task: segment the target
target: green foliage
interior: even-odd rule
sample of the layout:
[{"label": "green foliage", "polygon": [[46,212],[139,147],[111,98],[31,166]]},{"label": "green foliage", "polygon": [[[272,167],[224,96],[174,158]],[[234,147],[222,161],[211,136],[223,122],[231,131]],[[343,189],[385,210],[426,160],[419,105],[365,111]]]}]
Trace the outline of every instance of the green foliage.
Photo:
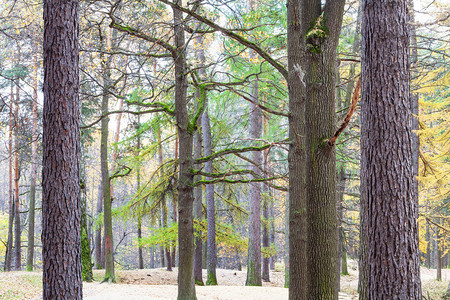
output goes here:
[{"label": "green foliage", "polygon": [[167,227],[163,227],[154,229],[151,235],[147,237],[141,239],[138,243],[143,246],[149,247],[153,246],[162,245],[166,247],[176,246],[178,239],[178,223],[172,223]]}]

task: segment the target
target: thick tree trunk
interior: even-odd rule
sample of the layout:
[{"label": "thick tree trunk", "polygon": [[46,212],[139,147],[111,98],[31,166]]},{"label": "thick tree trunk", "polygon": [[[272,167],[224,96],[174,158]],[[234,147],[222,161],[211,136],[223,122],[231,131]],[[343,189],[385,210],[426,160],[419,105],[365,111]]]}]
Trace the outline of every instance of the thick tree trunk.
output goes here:
[{"label": "thick tree trunk", "polygon": [[412,120],[410,113],[409,30],[407,22],[407,2],[403,0],[374,2],[365,0],[363,4],[362,35],[362,85],[361,120],[361,235],[366,237],[365,252],[362,263],[362,287],[367,290],[359,299],[421,299],[417,220],[418,206],[415,195],[412,145],[413,141]]},{"label": "thick tree trunk", "polygon": [[301,25],[304,21],[299,18],[302,2],[301,0],[286,1],[287,9],[287,29],[288,67],[289,77],[288,81],[289,99],[289,110],[290,114],[289,123],[289,141],[290,139],[288,160],[289,164],[289,187],[287,224],[288,256],[285,261],[288,272],[286,272],[285,286],[289,286],[289,299],[294,300],[304,300],[309,299],[307,292],[308,287],[307,254],[307,204],[305,180],[306,172],[305,163],[306,159],[305,148],[305,112],[306,90],[304,84],[295,71],[296,66],[304,65],[303,50],[306,46],[303,37],[306,33],[307,28]]},{"label": "thick tree trunk", "polygon": [[32,131],[32,149],[31,172],[30,194],[29,203],[28,228],[27,262],[27,271],[33,271],[34,253],[34,248],[35,218],[36,190],[37,166],[37,116],[38,88],[38,84],[37,71],[39,66],[38,59],[37,43],[35,43],[34,48],[35,52],[34,57],[33,92],[32,117],[32,122],[33,126]]},{"label": "thick tree trunk", "polygon": [[[174,20],[174,37],[176,50],[175,65],[175,112],[179,141],[179,163],[178,196],[179,228],[178,234],[179,256],[178,289],[178,300],[195,300],[196,298],[193,270],[194,239],[193,224],[193,175],[191,171],[194,167],[192,154],[194,127],[190,123],[187,108],[187,102],[186,95],[187,89],[185,51],[185,41],[183,23],[183,15],[181,11],[173,8]],[[177,0],[175,4],[181,4],[181,0]]]},{"label": "thick tree trunk", "polygon": [[43,299],[82,299],[81,252],[81,226],[79,166],[78,162],[80,150],[79,123],[79,107],[78,92],[79,88],[78,11],[79,6],[76,0],[67,1],[53,0],[44,1],[44,40],[43,44],[44,62],[44,89],[43,126],[43,154],[42,189],[43,201],[42,208],[43,222],[42,240],[43,246]]},{"label": "thick tree trunk", "polygon": [[[291,145],[289,154],[290,174],[290,281],[290,299],[338,299],[337,283],[337,261],[338,239],[335,190],[335,151],[327,142],[334,132],[336,49],[343,15],[344,1],[327,1],[322,10],[321,0],[300,0],[298,1],[288,1],[288,40],[290,115],[290,131]],[[306,165],[306,175],[303,169]]]}]

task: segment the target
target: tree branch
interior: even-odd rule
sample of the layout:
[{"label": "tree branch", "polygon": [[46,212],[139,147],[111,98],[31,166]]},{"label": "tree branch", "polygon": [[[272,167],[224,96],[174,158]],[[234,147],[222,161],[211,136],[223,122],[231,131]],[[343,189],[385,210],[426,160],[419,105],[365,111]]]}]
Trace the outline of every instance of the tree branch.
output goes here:
[{"label": "tree branch", "polygon": [[344,120],[333,136],[332,136],[328,142],[328,145],[332,147],[334,146],[336,141],[339,136],[345,129],[349,123],[350,120],[356,108],[360,93],[361,87],[361,78],[360,76],[356,85],[355,90],[352,97],[352,103],[348,112]]},{"label": "tree branch", "polygon": [[269,63],[276,69],[277,69],[286,80],[288,80],[288,73],[286,69],[278,62],[271,57],[268,53],[263,50],[256,44],[235,33],[229,29],[220,26],[207,18],[200,15],[190,10],[172,2],[167,0],[159,0],[159,1],[168,5],[193,17],[199,21],[205,24],[227,36],[233,39],[243,45],[253,50],[257,53]]}]

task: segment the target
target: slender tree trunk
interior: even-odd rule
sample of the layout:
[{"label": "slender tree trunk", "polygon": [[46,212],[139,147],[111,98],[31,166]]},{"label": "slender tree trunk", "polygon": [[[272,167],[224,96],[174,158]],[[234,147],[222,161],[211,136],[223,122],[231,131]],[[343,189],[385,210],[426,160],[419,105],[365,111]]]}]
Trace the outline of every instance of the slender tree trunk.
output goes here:
[{"label": "slender tree trunk", "polygon": [[[206,187],[207,218],[207,278],[206,285],[217,285],[216,268],[217,255],[216,250],[216,227],[214,193],[214,185],[209,183]],[[204,147],[204,155],[207,156],[211,155],[212,151],[212,142],[210,122],[207,101],[206,103],[204,112],[202,116],[203,143]],[[213,173],[212,161],[205,162],[205,171],[208,173]],[[211,177],[205,177],[206,180],[211,180]]]},{"label": "slender tree trunk", "polygon": [[[144,269],[143,254],[143,250],[141,242],[142,236],[142,217],[140,213],[139,212],[137,223],[137,232],[139,244],[138,247],[138,268],[140,269]],[[137,178],[136,176],[137,184],[137,189],[139,192],[141,183],[140,172],[141,168],[140,157],[138,160],[137,173]],[[137,154],[139,158],[140,156],[141,142],[141,139],[140,132],[137,137]],[[120,119],[118,116],[118,125],[116,131],[115,143],[117,143],[119,139],[120,124],[121,114],[120,115]],[[140,115],[138,115],[137,120],[139,128],[140,126]],[[122,109],[123,105],[123,100],[121,100],[120,105],[120,110]]]},{"label": "slender tree trunk", "polygon": [[[19,109],[20,95],[19,78],[17,78],[16,85],[16,96],[14,105],[15,113],[14,140],[14,207],[15,211],[14,228],[14,234],[15,238],[14,247],[15,270],[21,270],[21,228],[20,205],[20,198],[19,185],[20,175],[19,152]],[[17,62],[20,63],[20,52],[19,50]]]},{"label": "slender tree trunk", "polygon": [[339,225],[339,239],[340,261],[340,271],[339,269],[341,275],[348,275],[347,256],[346,246],[345,241],[346,241],[345,232],[343,226],[343,219],[344,215],[343,202],[343,198],[345,190],[345,181],[346,179],[345,174],[345,170],[342,165],[339,172],[339,178],[337,191],[338,193],[338,203]]},{"label": "slender tree trunk", "polygon": [[[103,269],[104,267],[102,255],[102,225],[100,224],[99,223],[95,233],[95,263],[96,269]],[[103,209],[103,196],[102,187],[101,183],[98,187],[97,209],[97,217],[102,213]]]},{"label": "slender tree trunk", "polygon": [[86,182],[85,158],[83,148],[84,144],[81,148],[81,161],[80,170],[81,206],[81,251],[82,273],[82,280],[88,282],[92,282],[93,280],[92,263],[90,247],[89,232],[87,221],[88,216],[87,213],[87,205]]},{"label": "slender tree trunk", "polygon": [[79,5],[77,0],[69,1],[49,0],[44,2],[44,40],[43,44],[44,64],[44,89],[43,126],[43,155],[42,188],[43,202],[42,206],[43,224],[42,236],[43,252],[43,299],[82,299],[81,230],[80,185],[78,164],[80,149],[79,122],[80,114],[78,94],[79,88],[78,10]]},{"label": "slender tree trunk", "polygon": [[[274,220],[275,216],[274,204],[274,200],[273,199],[270,203],[269,217],[270,219],[270,245],[275,245],[275,224]],[[276,254],[270,258],[270,270],[275,270],[275,265],[277,254]]]},{"label": "slender tree trunk", "polygon": [[[192,147],[193,147],[193,128],[195,124],[190,124],[188,115],[186,94],[187,90],[186,70],[185,41],[183,23],[183,15],[181,11],[173,8],[174,22],[174,37],[176,50],[175,65],[175,112],[179,141],[179,163],[178,196],[179,228],[178,236],[179,254],[178,291],[178,300],[195,300],[196,298],[193,270],[194,239],[193,224],[193,175],[191,171],[193,167]],[[181,0],[177,0],[175,4],[181,4]]]},{"label": "slender tree trunk", "polygon": [[[203,286],[204,285],[202,277],[202,248],[203,244],[201,235],[203,234],[200,230],[195,233],[198,235],[195,239],[194,260],[194,276],[195,284]],[[199,223],[203,221],[202,210],[202,186],[198,186],[194,188],[194,216],[195,220]],[[194,135],[194,159],[199,159],[202,155],[202,143],[200,133],[198,129]],[[199,181],[201,176],[195,176],[194,181]],[[195,169],[200,169],[200,165],[196,165]]]},{"label": "slender tree trunk", "polygon": [[[263,204],[263,218],[264,222],[263,227],[263,240],[262,238],[263,247],[267,248],[270,247],[269,238],[269,205],[268,200],[266,195],[266,199],[264,199]],[[263,262],[262,279],[266,282],[270,282],[269,266],[269,262],[270,258],[268,257],[263,257]]]},{"label": "slender tree trunk", "polygon": [[442,273],[443,261],[442,257],[443,251],[442,252],[443,242],[443,238],[441,232],[441,231],[437,226],[436,228],[437,235],[436,244],[436,280],[438,281],[442,281]]},{"label": "slender tree trunk", "polygon": [[290,215],[290,211],[289,207],[290,203],[289,196],[289,190],[286,194],[285,205],[285,222],[284,226],[285,230],[285,244],[284,251],[285,275],[284,286],[285,288],[289,288],[289,278],[291,274],[290,267],[289,269],[290,261],[290,230],[289,225]]},{"label": "slender tree trunk", "polygon": [[[270,192],[270,188],[264,184],[263,189],[265,193],[263,200],[262,198],[263,204],[263,231],[262,246],[266,248],[270,247],[270,238],[269,233],[270,227],[269,229],[270,223],[269,214],[270,206],[272,201]],[[269,266],[270,258],[265,256],[263,258],[262,279],[266,282],[270,282],[270,277]],[[263,157],[264,165],[264,170],[266,173],[270,173],[270,169],[268,159],[269,161],[268,152],[267,148],[264,152],[264,159]],[[267,132],[267,118],[263,116],[264,130],[264,134],[268,133]]]},{"label": "slender tree trunk", "polygon": [[37,103],[38,99],[37,92],[38,88],[37,71],[39,66],[38,61],[38,57],[37,44],[34,45],[35,51],[34,58],[33,91],[32,118],[33,129],[32,130],[32,150],[31,173],[30,196],[29,200],[28,233],[27,258],[27,271],[33,271],[34,253],[34,243],[35,221],[36,188],[37,168]]},{"label": "slender tree trunk", "polygon": [[407,1],[403,0],[374,2],[365,0],[362,7],[363,14],[362,25],[362,77],[361,128],[361,235],[366,237],[365,254],[362,258],[362,285],[367,291],[360,295],[360,299],[421,299],[417,217],[418,209],[415,192],[412,188],[414,184],[414,178],[412,145],[413,141],[410,95],[409,34],[407,11]]},{"label": "slender tree trunk", "polygon": [[430,228],[428,220],[426,223],[426,231],[425,238],[427,243],[427,247],[425,261],[425,266],[428,268],[432,267],[431,266],[431,243]]},{"label": "slender tree trunk", "polygon": [[[114,262],[113,253],[114,249],[113,244],[112,215],[112,204],[108,157],[108,147],[109,125],[109,117],[107,116],[101,119],[101,144],[100,148],[102,183],[104,226],[105,260],[105,274],[103,282],[115,282]],[[108,58],[103,57],[102,60],[103,84],[103,91],[101,107],[102,116],[108,114],[109,98],[109,90],[111,87],[111,56],[106,57]],[[107,35],[106,46],[110,48],[111,42],[111,35],[108,31]]]},{"label": "slender tree trunk", "polygon": [[[249,242],[246,286],[262,286],[261,273],[261,184],[258,182],[254,182],[250,184],[249,197]],[[256,146],[258,144],[254,140],[260,139],[262,134],[262,112],[258,105],[259,101],[258,79],[256,77],[250,86],[250,97],[253,103],[249,103],[249,138],[254,141],[251,143]],[[262,165],[262,154],[258,151],[253,151],[251,157],[252,160],[256,166],[252,166],[252,171],[256,173],[259,177],[261,175],[260,168]],[[251,11],[257,9],[255,0],[247,0],[248,9]],[[250,59],[255,58],[255,54],[252,50],[250,53]]]},{"label": "slender tree trunk", "polygon": [[11,92],[10,96],[11,98],[9,110],[9,133],[8,152],[9,156],[8,160],[9,166],[9,209],[8,232],[8,237],[6,253],[5,264],[5,271],[11,271],[11,264],[13,253],[13,227],[15,211],[14,206],[14,201],[13,178],[13,133],[14,115],[13,113],[14,101],[13,82],[11,79]]}]

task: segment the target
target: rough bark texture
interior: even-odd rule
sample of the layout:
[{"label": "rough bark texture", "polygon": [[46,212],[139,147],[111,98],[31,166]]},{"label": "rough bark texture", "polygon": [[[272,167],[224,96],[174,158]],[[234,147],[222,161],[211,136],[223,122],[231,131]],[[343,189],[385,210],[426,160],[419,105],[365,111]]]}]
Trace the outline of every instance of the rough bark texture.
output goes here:
[{"label": "rough bark texture", "polygon": [[334,112],[336,57],[336,49],[343,15],[344,1],[327,1],[322,10],[321,1],[313,0],[288,1],[288,39],[290,118],[290,136],[291,142],[289,154],[290,188],[289,244],[290,248],[290,299],[337,299],[337,228],[335,198],[335,153],[333,148],[324,144],[334,133]]},{"label": "rough bark texture", "polygon": [[362,8],[363,13],[362,26],[362,90],[361,113],[361,234],[366,236],[366,251],[362,261],[363,273],[361,289],[366,290],[359,299],[421,299],[417,219],[418,209],[413,189],[414,177],[412,147],[413,139],[409,79],[409,29],[407,23],[407,4],[406,0],[386,1],[370,1],[364,0]]},{"label": "rough bark texture", "polygon": [[[183,25],[183,16],[181,11],[173,8],[174,20],[174,35],[176,51],[175,64],[175,112],[179,141],[179,163],[178,196],[179,230],[178,234],[179,256],[178,291],[178,300],[196,300],[193,270],[194,238],[193,225],[193,176],[191,172],[193,165],[192,151],[194,130],[190,124],[188,115],[186,93],[187,89],[185,51],[185,41]],[[181,4],[181,0],[177,0],[176,3]]]},{"label": "rough bark texture", "polygon": [[45,0],[44,5],[44,40],[43,44],[44,64],[44,89],[43,126],[43,156],[42,187],[43,203],[42,207],[43,221],[42,241],[43,245],[43,299],[82,299],[80,214],[80,189],[78,160],[80,151],[79,122],[79,102],[78,98],[79,82],[78,64],[79,60],[78,41],[78,10],[79,6],[77,0],[62,1],[58,0]]},{"label": "rough bark texture", "polygon": [[36,190],[37,166],[37,113],[38,91],[38,82],[37,71],[39,66],[38,59],[38,52],[36,42],[34,45],[35,50],[34,59],[33,90],[32,118],[33,127],[32,130],[32,149],[31,172],[30,194],[29,201],[28,228],[27,262],[26,265],[27,271],[33,271],[34,253],[34,248],[35,218]]},{"label": "rough bark texture", "polygon": [[287,7],[288,59],[288,69],[289,77],[288,81],[289,97],[289,110],[290,114],[289,121],[289,141],[290,139],[288,160],[289,164],[289,185],[287,229],[288,229],[288,257],[286,265],[288,269],[286,273],[285,286],[289,286],[289,299],[308,299],[307,294],[307,284],[308,280],[307,263],[307,235],[305,169],[305,122],[304,115],[306,96],[305,86],[293,69],[298,65],[302,65],[304,60],[302,50],[305,46],[305,42],[302,36],[306,35],[306,26],[302,27],[299,13],[301,8],[302,0],[291,0],[286,2]]}]

